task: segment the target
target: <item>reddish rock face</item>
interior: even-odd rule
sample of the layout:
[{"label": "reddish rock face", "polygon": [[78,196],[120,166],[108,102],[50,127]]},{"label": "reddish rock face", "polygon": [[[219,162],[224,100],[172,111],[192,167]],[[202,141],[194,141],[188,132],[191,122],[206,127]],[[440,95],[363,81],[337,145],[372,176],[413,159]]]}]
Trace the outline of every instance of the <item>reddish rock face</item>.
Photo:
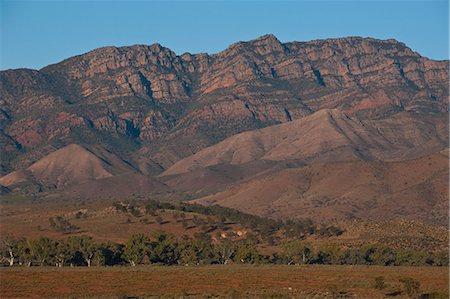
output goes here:
[{"label": "reddish rock face", "polygon": [[364,120],[389,118],[399,112],[408,111],[417,119],[424,115],[446,113],[448,104],[448,62],[431,60],[421,56],[398,41],[355,37],[304,42],[281,43],[274,35],[267,35],[248,42],[239,42],[215,55],[186,53],[180,56],[160,45],[100,48],[39,70],[18,69],[1,72],[0,123],[1,141],[13,155],[2,159],[2,168],[15,164],[21,147],[31,155],[46,146],[59,147],[69,142],[82,143],[88,142],[108,145],[118,150],[122,147],[128,152],[144,153],[165,167],[185,156],[239,132],[298,119],[321,109],[338,109]]}]

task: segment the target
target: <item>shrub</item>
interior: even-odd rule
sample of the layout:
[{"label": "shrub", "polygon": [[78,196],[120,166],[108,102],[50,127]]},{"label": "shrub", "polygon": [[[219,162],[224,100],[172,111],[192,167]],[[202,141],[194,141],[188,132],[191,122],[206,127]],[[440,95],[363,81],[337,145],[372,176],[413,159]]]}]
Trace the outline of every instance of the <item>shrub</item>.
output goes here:
[{"label": "shrub", "polygon": [[131,208],[130,209],[130,214],[135,217],[139,217],[141,216],[140,212],[137,208],[133,207]]},{"label": "shrub", "polygon": [[409,297],[414,297],[420,294],[420,282],[411,278],[407,277],[400,279],[399,280],[403,285],[404,290]]},{"label": "shrub", "polygon": [[163,224],[164,221],[162,217],[161,216],[157,216],[155,219],[156,222],[160,224]]},{"label": "shrub", "polygon": [[386,286],[385,284],[385,280],[383,276],[379,276],[375,277],[375,279],[374,288],[379,290],[383,290]]},{"label": "shrub", "polygon": [[61,216],[57,216],[56,218],[51,217],[48,219],[50,224],[51,228],[55,229],[57,232],[68,233],[74,232],[78,230],[79,228],[78,226],[71,224],[68,220]]},{"label": "shrub", "polygon": [[75,214],[75,218],[78,219],[82,219],[83,217],[83,219],[87,218],[87,215],[81,211],[79,211]]}]

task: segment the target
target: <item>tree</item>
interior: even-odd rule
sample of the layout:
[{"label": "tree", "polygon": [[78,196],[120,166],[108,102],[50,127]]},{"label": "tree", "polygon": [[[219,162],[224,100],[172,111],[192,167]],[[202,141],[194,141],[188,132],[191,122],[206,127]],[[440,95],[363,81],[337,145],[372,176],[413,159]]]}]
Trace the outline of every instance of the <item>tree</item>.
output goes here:
[{"label": "tree", "polygon": [[130,214],[134,216],[135,217],[139,217],[141,216],[140,212],[136,207],[132,206],[130,208]]},{"label": "tree", "polygon": [[74,258],[76,251],[70,244],[67,240],[62,240],[58,242],[57,243],[56,248],[56,252],[55,256],[56,264],[59,267],[63,267],[66,263]]},{"label": "tree", "polygon": [[340,247],[336,244],[327,244],[319,249],[317,253],[316,259],[315,261],[320,264],[339,264],[340,262],[341,251]]},{"label": "tree", "polygon": [[96,249],[92,259],[95,266],[104,266],[106,263],[106,257],[107,253],[106,252],[106,248],[102,245],[96,245]]},{"label": "tree", "polygon": [[156,232],[153,237],[150,246],[149,258],[152,263],[161,263],[167,265],[171,265],[177,263],[179,258],[179,251],[178,244],[176,240],[173,235],[168,234],[164,232]]},{"label": "tree", "polygon": [[51,259],[55,256],[56,252],[56,245],[54,241],[50,239],[45,237],[40,237],[42,238],[35,239],[30,241],[29,244],[30,252],[31,254],[38,263],[42,266],[43,266],[47,263],[51,263]]},{"label": "tree", "polygon": [[1,253],[2,259],[7,261],[9,265],[9,266],[13,266],[16,261],[18,260],[19,252],[18,240],[17,240],[10,238],[5,238],[2,243],[1,249]]},{"label": "tree", "polygon": [[293,240],[285,243],[282,248],[284,256],[287,258],[287,262],[290,266],[290,264],[306,264],[310,263],[313,257],[313,252],[311,244],[309,242],[297,240]]},{"label": "tree", "polygon": [[362,263],[366,264],[370,264],[369,265],[374,263],[374,254],[376,250],[376,246],[372,244],[370,244],[363,246],[360,250],[360,254],[362,261]]},{"label": "tree", "polygon": [[378,265],[387,266],[394,265],[396,258],[394,250],[385,246],[380,245],[375,247],[375,251],[373,254],[373,260],[374,264]]},{"label": "tree", "polygon": [[31,253],[30,245],[30,241],[24,238],[19,240],[18,241],[18,245],[17,243],[19,255],[19,263],[20,265],[24,265],[31,266],[32,262],[34,259]]},{"label": "tree", "polygon": [[425,264],[426,258],[424,254],[420,252],[409,250],[400,249],[396,251],[395,256],[395,265],[417,266]]},{"label": "tree", "polygon": [[231,241],[225,240],[215,245],[214,250],[215,248],[216,255],[220,264],[225,264],[227,263],[234,258],[235,254],[236,254],[237,248],[236,244],[232,243]]},{"label": "tree", "polygon": [[69,245],[75,252],[76,250],[79,255],[79,256],[87,265],[89,267],[91,266],[92,260],[97,250],[97,246],[94,242],[91,236],[73,236],[68,238]]},{"label": "tree", "polygon": [[363,264],[362,261],[364,259],[362,259],[359,251],[355,249],[345,249],[345,250],[341,252],[341,254],[339,258],[340,260],[340,264],[353,265]]},{"label": "tree", "polygon": [[135,234],[130,237],[127,242],[124,249],[123,254],[123,259],[129,262],[131,266],[135,266],[141,263],[149,250],[148,245],[149,247],[150,240],[145,235],[141,234]]},{"label": "tree", "polygon": [[179,262],[185,265],[192,265],[209,264],[217,262],[217,257],[211,243],[204,240],[195,239],[193,240],[189,240],[184,242],[180,247],[179,251],[180,253]]},{"label": "tree", "polygon": [[251,264],[260,262],[262,258],[260,254],[258,252],[253,242],[244,241],[239,244],[235,255],[235,262],[240,263],[249,263]]},{"label": "tree", "polygon": [[105,259],[105,265],[118,265],[123,263],[123,259],[122,259],[124,247],[124,245],[111,242],[107,242],[107,243],[102,245],[104,257]]},{"label": "tree", "polygon": [[446,251],[442,251],[432,254],[431,259],[432,259],[432,263],[437,266],[449,266],[449,253]]},{"label": "tree", "polygon": [[68,220],[61,216],[58,216],[54,219],[53,217],[49,218],[49,222],[51,227],[57,231],[59,232],[68,233],[73,232],[79,229],[79,227],[70,223]]}]

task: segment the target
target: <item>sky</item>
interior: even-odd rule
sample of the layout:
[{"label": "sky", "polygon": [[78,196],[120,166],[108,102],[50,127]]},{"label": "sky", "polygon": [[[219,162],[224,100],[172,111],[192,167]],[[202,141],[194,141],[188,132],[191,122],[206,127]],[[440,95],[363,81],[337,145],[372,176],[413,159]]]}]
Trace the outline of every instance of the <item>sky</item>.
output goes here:
[{"label": "sky", "polygon": [[85,0],[71,1],[42,1],[0,0],[1,19],[0,38],[0,69],[19,68],[39,69],[45,66],[99,47],[159,43],[171,49],[176,53],[218,53],[234,42],[250,40],[269,33],[276,35],[281,42],[304,41],[336,37],[359,36],[385,39],[394,38],[405,43],[414,50],[427,57],[440,60],[449,58],[448,0],[346,0],[274,1],[266,0],[188,1],[143,1],[89,1]]}]

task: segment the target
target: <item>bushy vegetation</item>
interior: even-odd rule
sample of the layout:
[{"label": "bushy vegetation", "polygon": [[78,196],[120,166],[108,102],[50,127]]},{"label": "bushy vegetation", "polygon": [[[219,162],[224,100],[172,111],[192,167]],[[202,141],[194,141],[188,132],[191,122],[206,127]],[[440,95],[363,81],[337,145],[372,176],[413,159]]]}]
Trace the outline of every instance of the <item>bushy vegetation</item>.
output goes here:
[{"label": "bushy vegetation", "polygon": [[386,286],[385,282],[385,278],[382,276],[379,276],[375,277],[375,279],[374,288],[379,290],[383,290]]},{"label": "bushy vegetation", "polygon": [[411,298],[416,298],[420,293],[420,282],[412,278],[406,277],[404,277],[399,280],[403,285],[405,293]]},{"label": "bushy vegetation", "polygon": [[[71,233],[76,231],[80,228],[75,225],[71,224],[68,220],[61,216],[58,216],[54,218],[50,216],[49,221],[50,227],[54,229],[55,231],[65,233]],[[82,217],[81,216],[77,216],[78,214],[75,216],[79,219],[78,217]]]},{"label": "bushy vegetation", "polygon": [[[111,242],[103,243],[96,243],[90,236],[73,236],[60,240],[54,240],[43,237],[35,239],[15,239],[7,238],[2,241],[1,254],[2,264],[12,266],[16,265],[63,266],[102,266],[127,265],[134,266],[142,264],[179,265],[194,265],[240,263],[245,264],[346,264],[383,265],[387,266],[402,265],[425,265],[448,266],[448,255],[428,255],[424,253],[392,249],[377,245],[367,245],[358,249],[341,248],[335,243],[315,248],[309,242],[298,240],[292,240],[285,243],[280,251],[269,256],[261,254],[255,242],[250,239],[235,241],[225,240],[221,242],[213,242],[207,234],[198,234],[193,238],[184,237],[180,239],[164,232],[159,232],[150,237],[143,234],[132,235],[124,245]],[[415,284],[405,281],[411,292],[415,291]],[[377,281],[377,286],[381,288],[381,281]],[[409,260],[404,259],[405,253]]]},{"label": "bushy vegetation", "polygon": [[[343,230],[334,226],[316,226],[311,219],[301,219],[282,221],[265,218],[241,212],[234,209],[224,207],[216,205],[206,206],[182,202],[162,202],[155,200],[148,199],[144,201],[117,202],[113,205],[117,211],[130,214],[136,217],[140,216],[140,210],[145,211],[145,215],[158,216],[158,212],[162,210],[172,210],[177,212],[173,215],[176,222],[180,221],[183,225],[187,227],[186,218],[186,213],[194,213],[208,216],[208,220],[206,221],[196,216],[192,219],[193,224],[197,226],[222,226],[229,224],[237,223],[253,231],[263,238],[269,243],[275,243],[274,235],[280,233],[289,238],[304,238],[305,236],[315,234],[321,237],[326,237],[337,236],[343,233]],[[213,217],[220,220],[214,220]]]}]

